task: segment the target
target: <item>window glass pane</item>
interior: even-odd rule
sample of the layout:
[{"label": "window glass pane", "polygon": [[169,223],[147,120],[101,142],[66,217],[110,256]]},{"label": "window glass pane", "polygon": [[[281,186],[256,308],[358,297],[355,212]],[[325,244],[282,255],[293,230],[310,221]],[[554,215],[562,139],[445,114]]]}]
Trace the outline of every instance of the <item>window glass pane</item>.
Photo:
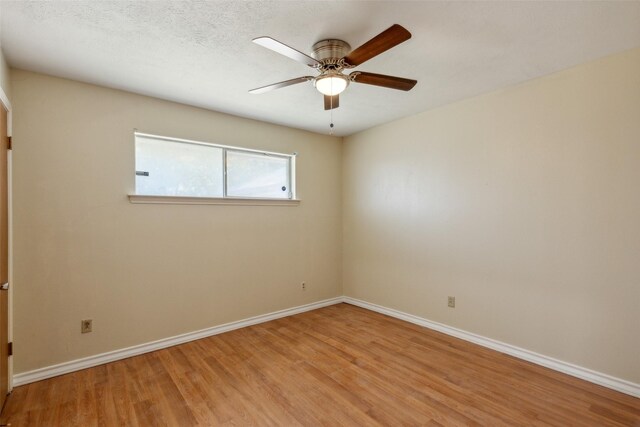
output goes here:
[{"label": "window glass pane", "polygon": [[[190,196],[203,197],[223,197],[222,148],[136,136],[136,194],[148,195]],[[148,176],[139,176],[141,172],[148,172]]]},{"label": "window glass pane", "polygon": [[242,152],[227,150],[227,195],[233,197],[285,198],[289,198],[290,191],[289,176],[289,158],[272,156],[259,153]]}]

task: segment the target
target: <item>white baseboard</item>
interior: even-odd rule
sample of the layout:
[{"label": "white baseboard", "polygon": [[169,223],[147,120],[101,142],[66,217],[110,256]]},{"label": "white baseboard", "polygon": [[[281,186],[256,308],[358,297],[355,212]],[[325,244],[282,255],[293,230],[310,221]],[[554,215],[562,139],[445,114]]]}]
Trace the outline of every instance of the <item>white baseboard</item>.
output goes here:
[{"label": "white baseboard", "polygon": [[357,306],[431,329],[467,341],[534,363],[617,391],[636,397],[640,397],[640,385],[632,382],[614,377],[566,362],[479,335],[406,313],[393,309],[345,296],[343,302]]},{"label": "white baseboard", "polygon": [[342,296],[274,312],[201,330],[130,347],[83,358],[22,373],[13,376],[13,383],[14,387],[49,378],[107,363],[169,347],[245,327],[289,316],[343,302]]},{"label": "white baseboard", "polygon": [[397,310],[345,296],[334,298],[270,313],[156,341],[96,355],[22,373],[13,376],[13,387],[18,386],[64,374],[138,355],[253,325],[344,302],[444,333],[551,369],[636,397],[640,397],[640,384],[621,379],[511,345]]}]

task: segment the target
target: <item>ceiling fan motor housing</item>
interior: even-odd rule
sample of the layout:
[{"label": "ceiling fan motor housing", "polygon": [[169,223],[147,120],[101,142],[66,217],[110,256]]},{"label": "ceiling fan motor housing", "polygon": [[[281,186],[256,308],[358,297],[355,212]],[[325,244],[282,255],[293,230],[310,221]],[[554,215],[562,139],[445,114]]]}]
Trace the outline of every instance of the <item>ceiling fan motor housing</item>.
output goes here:
[{"label": "ceiling fan motor housing", "polygon": [[338,60],[346,56],[351,50],[350,45],[345,41],[337,39],[326,39],[328,40],[323,40],[316,43],[312,46],[312,57],[324,64],[337,64]]}]

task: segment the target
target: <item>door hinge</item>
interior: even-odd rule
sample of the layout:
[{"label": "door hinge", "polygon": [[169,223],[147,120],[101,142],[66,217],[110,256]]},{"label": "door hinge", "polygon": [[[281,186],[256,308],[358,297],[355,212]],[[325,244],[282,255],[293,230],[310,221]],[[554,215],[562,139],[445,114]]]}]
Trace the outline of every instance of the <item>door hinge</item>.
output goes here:
[{"label": "door hinge", "polygon": [[13,344],[14,343],[10,342],[8,344],[8,356],[12,356],[13,354]]},{"label": "door hinge", "polygon": [[10,150],[12,149],[12,138],[13,137],[9,136],[6,138],[8,139],[7,144],[7,149]]}]

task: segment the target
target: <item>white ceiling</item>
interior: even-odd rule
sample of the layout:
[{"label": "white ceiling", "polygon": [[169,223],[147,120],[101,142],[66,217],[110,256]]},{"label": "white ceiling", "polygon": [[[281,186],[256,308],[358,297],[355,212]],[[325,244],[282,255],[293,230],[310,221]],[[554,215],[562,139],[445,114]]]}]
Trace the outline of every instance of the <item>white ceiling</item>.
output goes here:
[{"label": "white ceiling", "polygon": [[397,22],[414,34],[410,40],[361,65],[358,70],[417,79],[418,83],[412,91],[406,92],[353,83],[340,98],[340,107],[332,113],[336,135],[347,135],[412,114],[564,69],[608,54],[640,46],[640,2],[470,2],[258,1],[156,1],[0,2],[2,47],[10,66],[97,84],[321,133],[329,133],[330,112],[324,112],[322,97],[309,82],[258,95],[248,94],[249,89],[313,73],[310,68],[250,42],[253,38],[267,35],[309,54],[312,43],[325,38],[342,38],[354,48]]}]

